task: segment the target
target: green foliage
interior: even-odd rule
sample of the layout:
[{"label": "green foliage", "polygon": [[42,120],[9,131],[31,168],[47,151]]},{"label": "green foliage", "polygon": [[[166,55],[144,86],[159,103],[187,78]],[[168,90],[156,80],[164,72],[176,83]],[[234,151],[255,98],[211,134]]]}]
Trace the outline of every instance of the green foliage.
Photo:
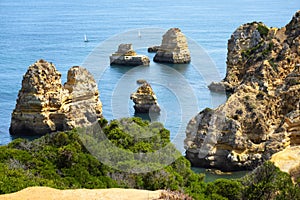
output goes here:
[{"label": "green foliage", "polygon": [[0,194],[14,192],[29,186],[47,186],[61,189],[74,188],[102,188],[118,186],[116,182],[104,174],[106,167],[95,158],[83,149],[75,129],[73,131],[50,134],[31,142],[23,139],[19,139],[15,140],[8,145],[0,147],[0,157],[1,163],[0,180]]},{"label": "green foliage", "polygon": [[[190,167],[190,163],[183,157],[180,154],[170,142],[170,133],[159,123],[150,123],[137,118],[114,120],[108,124],[106,120],[99,121],[99,126],[80,129],[64,132],[60,132],[47,135],[33,141],[21,139],[15,140],[8,145],[0,147],[0,160],[1,164],[0,179],[0,194],[14,192],[29,186],[48,186],[61,189],[74,188],[96,188],[119,187],[129,187],[154,190],[159,189],[184,190],[188,190],[186,186],[195,185],[203,181],[203,176],[195,174]],[[115,159],[116,166],[106,166],[97,159],[97,156],[107,156],[107,159]],[[153,153],[153,157],[147,158],[149,160],[143,160],[144,153]],[[166,155],[160,155],[155,152],[163,148]],[[127,169],[133,169],[129,172],[117,170],[122,168]],[[141,171],[150,171],[147,173],[140,173],[136,174],[134,170]],[[168,160],[175,161],[165,165],[163,161]],[[108,148],[108,143],[116,148]],[[143,159],[135,159],[135,156],[139,156]],[[90,153],[89,150],[96,151]],[[101,152],[101,154],[94,153]]]},{"label": "green foliage", "polygon": [[259,23],[257,29],[261,36],[262,37],[266,37],[267,36],[269,32],[269,28],[263,24],[261,23]]},{"label": "green foliage", "polygon": [[290,176],[286,173],[279,170],[273,163],[269,162],[265,162],[264,164],[256,169],[250,174],[246,176],[241,180],[244,186],[242,192],[243,199],[247,199],[251,200],[258,199],[264,200],[275,199],[300,199],[300,190],[297,186],[292,183]]},{"label": "green foliage", "polygon": [[240,199],[242,186],[240,182],[236,180],[219,179],[214,182],[210,183],[208,183],[207,188],[207,189],[205,192],[207,196],[211,196],[211,199],[215,199],[216,197],[217,196],[233,200],[237,200]]},{"label": "green foliage", "polygon": [[149,124],[149,121],[144,121],[139,118],[133,118],[127,119],[126,118],[119,120],[114,120],[108,125],[103,130],[108,139],[116,146],[123,149],[129,150],[135,153],[140,152],[146,153],[147,152],[153,152],[160,149],[164,147],[168,144],[170,144],[170,134],[168,130],[164,128],[162,124],[158,123]]},{"label": "green foliage", "polygon": [[[192,171],[190,162],[181,155],[170,142],[170,133],[159,123],[152,123],[136,118],[113,120],[108,124],[106,120],[99,121],[99,126],[90,127],[85,129],[75,129],[71,131],[49,134],[33,141],[21,139],[16,139],[6,146],[0,146],[0,194],[11,193],[30,186],[47,186],[61,189],[92,188],[104,188],[119,187],[145,189],[152,190],[163,189],[180,191],[185,193],[197,200],[208,199],[218,199],[222,200],[229,199],[235,200],[242,199],[299,199],[300,192],[299,187],[292,183],[289,175],[282,172],[272,164],[268,162],[240,180],[229,180],[221,179],[211,183],[204,183],[204,174],[197,174]],[[165,155],[157,154],[163,147]],[[145,153],[152,155],[146,159]],[[164,163],[168,159],[175,162]],[[132,169],[129,171],[123,171],[119,169]],[[109,161],[113,159],[114,167]]]},{"label": "green foliage", "polygon": [[278,72],[277,65],[277,64],[274,60],[274,58],[273,58],[269,60],[269,62],[272,68],[275,72]]},{"label": "green foliage", "polygon": [[248,49],[247,49],[241,52],[242,57],[246,58],[247,59],[254,57],[260,50],[263,46],[263,42],[258,43],[255,47]]}]

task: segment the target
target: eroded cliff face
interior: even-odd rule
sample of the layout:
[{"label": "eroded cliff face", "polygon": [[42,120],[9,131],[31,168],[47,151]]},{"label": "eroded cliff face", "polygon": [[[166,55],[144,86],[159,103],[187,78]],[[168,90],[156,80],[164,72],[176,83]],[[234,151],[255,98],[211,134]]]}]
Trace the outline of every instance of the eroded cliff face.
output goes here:
[{"label": "eroded cliff face", "polygon": [[65,104],[60,109],[64,114],[67,120],[67,127],[70,128],[79,127],[83,127],[88,126],[100,119],[102,116],[102,104],[99,99],[99,94],[98,87],[94,78],[92,74],[86,69],[78,66],[73,66],[75,67],[70,68],[68,72],[67,81],[64,85],[64,89],[68,91],[69,95],[66,98]]},{"label": "eroded cliff face", "polygon": [[191,60],[190,52],[188,48],[188,45],[187,40],[185,36],[181,31],[179,28],[171,28],[163,35],[163,39],[161,45],[158,47],[154,47],[150,48],[150,52],[155,52],[157,49],[157,52],[154,58],[155,63],[156,62],[167,63],[180,64],[185,63],[189,63]]},{"label": "eroded cliff face", "polygon": [[134,107],[136,113],[158,113],[160,112],[160,108],[157,102],[157,98],[150,84],[146,82],[145,81],[137,90],[137,91],[131,94],[130,99],[132,99],[135,104]]},{"label": "eroded cliff face", "polygon": [[226,171],[252,169],[265,160],[270,159],[271,155],[284,149],[289,146],[300,145],[300,114],[299,110],[300,98],[300,11],[298,11],[289,24],[282,28],[270,28],[263,24],[254,22],[240,26],[232,35],[228,42],[227,67],[227,73],[225,78],[221,83],[230,95],[226,103],[214,110],[207,109],[199,113],[195,118],[191,120],[187,128],[185,144],[187,158],[196,166],[219,168]]},{"label": "eroded cliff face", "polygon": [[12,114],[10,130],[11,135],[22,134],[39,135],[55,131],[60,131],[69,130],[76,127],[88,126],[94,122],[102,116],[102,105],[99,99],[99,92],[95,81],[93,77],[85,68],[79,67],[72,67],[68,72],[68,80],[63,87],[61,83],[61,74],[58,72],[53,64],[42,60],[40,60],[29,67],[23,78],[21,90],[19,92],[16,106]]}]

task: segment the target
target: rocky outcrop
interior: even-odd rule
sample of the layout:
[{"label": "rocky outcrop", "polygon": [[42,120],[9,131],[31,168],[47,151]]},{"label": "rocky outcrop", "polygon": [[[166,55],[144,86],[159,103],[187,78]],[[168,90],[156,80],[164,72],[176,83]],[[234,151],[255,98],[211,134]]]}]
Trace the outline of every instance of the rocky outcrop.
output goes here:
[{"label": "rocky outcrop", "polygon": [[225,78],[220,85],[226,85],[225,90],[231,94],[226,103],[213,110],[207,109],[201,112],[189,122],[186,132],[185,146],[186,150],[186,156],[195,166],[221,169],[225,171],[252,169],[264,161],[269,159],[275,153],[281,151],[290,146],[300,145],[299,139],[300,129],[300,114],[299,110],[300,100],[300,38],[299,33],[300,11],[298,11],[290,23],[281,29],[268,27],[262,23],[255,22],[242,25],[234,32],[228,42],[227,73]]},{"label": "rocky outcrop", "polygon": [[297,179],[299,179],[300,177],[300,146],[292,146],[294,147],[289,147],[284,150],[274,154],[273,156],[272,154],[271,160],[280,170],[289,173],[291,176],[293,181],[296,183]]},{"label": "rocky outcrop", "polygon": [[144,55],[137,55],[135,51],[133,49],[132,44],[120,44],[118,48],[118,51],[114,53],[110,56],[110,64],[113,65],[117,65],[134,66],[138,66],[142,65],[147,66],[149,65],[150,61],[148,57]]},{"label": "rocky outcrop", "polygon": [[223,81],[219,82],[213,82],[208,85],[209,90],[213,92],[220,93],[221,93],[230,92],[228,91],[233,92],[229,89],[231,89],[230,85],[226,82]]},{"label": "rocky outcrop", "polygon": [[76,66],[71,68],[68,72],[68,80],[63,87],[61,83],[61,73],[57,71],[54,65],[43,60],[40,60],[30,66],[23,78],[21,90],[19,92],[16,106],[12,114],[10,129],[10,134],[15,135],[19,134],[40,135],[55,131],[60,131],[69,130],[76,127],[86,126],[90,125],[102,116],[102,105],[98,98],[99,94],[96,83],[92,75],[84,68]]},{"label": "rocky outcrop", "polygon": [[154,62],[167,63],[180,64],[185,63],[189,63],[191,60],[190,52],[188,48],[188,45],[187,40],[185,36],[181,31],[179,28],[170,28],[163,36],[162,44],[158,48],[153,50],[157,50],[157,52],[154,58]]},{"label": "rocky outcrop", "polygon": [[147,81],[143,79],[139,79],[135,82],[138,84],[142,84],[147,83]]},{"label": "rocky outcrop", "polygon": [[60,110],[65,114],[67,121],[67,129],[78,127],[85,127],[90,125],[95,122],[102,117],[102,104],[99,99],[99,93],[97,85],[95,80],[92,74],[86,69],[78,66],[73,66],[75,67],[70,68],[68,72],[67,81],[64,85],[64,89],[68,90],[69,94],[66,99],[66,100]]},{"label": "rocky outcrop", "polygon": [[147,113],[151,112],[154,113],[158,113],[160,112],[160,108],[157,102],[157,98],[152,88],[149,83],[146,82],[138,88],[136,92],[131,94],[130,99],[132,99],[135,104],[134,107],[136,113]]},{"label": "rocky outcrop", "polygon": [[150,46],[152,47],[148,47],[148,51],[149,53],[153,53],[154,52],[155,53],[159,50],[160,46]]}]

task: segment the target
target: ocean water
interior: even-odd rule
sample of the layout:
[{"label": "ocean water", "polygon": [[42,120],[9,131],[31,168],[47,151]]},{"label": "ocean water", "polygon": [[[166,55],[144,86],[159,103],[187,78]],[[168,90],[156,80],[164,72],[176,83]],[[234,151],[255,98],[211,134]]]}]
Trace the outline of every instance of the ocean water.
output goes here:
[{"label": "ocean water", "polygon": [[[135,115],[129,96],[139,86],[134,82],[140,78],[148,80],[152,85],[162,109],[160,116],[151,115],[150,119],[161,121],[171,132],[172,140],[179,150],[183,151],[184,129],[189,119],[205,107],[215,107],[225,100],[224,95],[211,94],[206,87],[210,80],[220,80],[225,76],[226,66],[227,41],[234,30],[242,24],[254,21],[261,21],[271,27],[282,27],[288,23],[300,5],[298,1],[268,0],[191,0],[187,1],[179,0],[150,1],[140,0],[117,1],[113,0],[70,1],[64,0],[0,0],[0,112],[0,145],[6,144],[13,139],[8,132],[11,116],[21,84],[22,78],[29,65],[41,58],[54,63],[62,75],[65,83],[67,71],[71,66],[82,65],[92,72],[99,85],[100,97],[103,104],[103,114],[108,120]],[[188,38],[192,56],[192,63],[188,65],[163,65],[151,62],[150,67],[109,67],[108,55],[116,50],[119,43],[129,42],[133,44],[137,52],[149,56],[151,60],[154,55],[147,53],[146,48],[150,45],[156,45],[160,43],[162,34],[172,27],[179,27]],[[83,42],[84,33],[89,38],[89,43]],[[141,38],[138,37],[138,31],[141,31]],[[141,116],[145,118],[150,116]]]}]

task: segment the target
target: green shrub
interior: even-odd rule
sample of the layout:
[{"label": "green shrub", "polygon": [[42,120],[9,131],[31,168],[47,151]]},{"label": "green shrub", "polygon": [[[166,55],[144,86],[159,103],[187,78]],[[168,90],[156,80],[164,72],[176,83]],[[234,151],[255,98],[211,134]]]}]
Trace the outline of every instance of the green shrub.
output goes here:
[{"label": "green shrub", "polygon": [[263,24],[261,23],[259,23],[257,29],[261,36],[262,37],[266,37],[267,36],[269,32],[269,28]]},{"label": "green shrub", "polygon": [[207,196],[210,196],[210,194],[212,199],[213,199],[217,196],[224,197],[231,200],[237,200],[241,199],[241,193],[242,185],[239,181],[235,180],[221,179],[219,179],[214,182],[210,183],[208,183],[207,188],[205,192]]},{"label": "green shrub", "polygon": [[[288,174],[282,172],[271,163],[267,163],[240,180],[226,180],[222,179],[211,183],[204,183],[204,175],[194,173],[191,169],[190,162],[180,154],[170,142],[170,133],[159,123],[150,123],[137,118],[112,120],[109,124],[102,120],[97,126],[50,134],[33,141],[18,139],[5,146],[0,146],[0,194],[15,192],[30,186],[47,186],[60,189],[92,188],[104,188],[119,187],[155,190],[159,189],[176,190],[187,194],[196,200],[205,199],[285,199],[299,199],[299,187],[293,184]],[[106,165],[100,161],[113,159],[116,166]],[[160,148],[164,148],[166,155],[155,154]],[[153,153],[153,157],[144,159],[144,153]],[[166,159],[176,160],[168,165],[163,164]],[[122,171],[118,169],[131,169],[131,171]],[[137,173],[142,171],[150,171],[146,173]],[[111,145],[117,148],[107,148]]]},{"label": "green shrub", "polygon": [[250,174],[241,179],[244,186],[242,191],[242,195],[243,199],[247,199],[251,200],[258,199],[264,200],[275,199],[300,199],[300,188],[293,184],[290,177],[287,173],[280,171],[273,163],[268,161],[261,166],[256,169]]},{"label": "green shrub", "polygon": [[[200,175],[195,174],[190,168],[190,164],[170,143],[170,132],[164,128],[162,124],[158,123],[151,124],[138,118],[124,119],[118,120],[113,120],[108,124],[106,120],[99,121],[99,126],[70,130],[72,131],[53,133],[32,141],[21,139],[15,140],[8,145],[0,147],[0,161],[1,165],[0,176],[0,193],[7,193],[14,192],[29,186],[48,186],[61,189],[74,188],[96,188],[119,187],[131,187],[145,189],[160,189],[183,190],[187,189],[185,185],[194,185],[204,180]],[[153,154],[153,158],[150,157],[150,162],[145,164],[143,160],[136,160],[134,156],[143,156],[143,153],[154,152],[165,147],[165,151],[171,153],[157,158],[157,154]],[[96,156],[102,156],[100,160],[105,156],[109,159],[115,159],[114,161],[119,169],[126,168],[132,169],[132,173],[117,170],[105,165],[98,160]],[[173,160],[180,158],[168,166],[161,164],[166,158]],[[107,148],[107,139],[109,139],[111,145],[117,146],[118,152],[111,148]],[[134,169],[151,171],[147,173],[135,174]],[[88,150],[95,150],[92,155]],[[120,149],[124,151],[124,154],[120,154]],[[101,154],[93,154],[96,152],[101,152]],[[84,143],[90,145],[85,147]]]}]

